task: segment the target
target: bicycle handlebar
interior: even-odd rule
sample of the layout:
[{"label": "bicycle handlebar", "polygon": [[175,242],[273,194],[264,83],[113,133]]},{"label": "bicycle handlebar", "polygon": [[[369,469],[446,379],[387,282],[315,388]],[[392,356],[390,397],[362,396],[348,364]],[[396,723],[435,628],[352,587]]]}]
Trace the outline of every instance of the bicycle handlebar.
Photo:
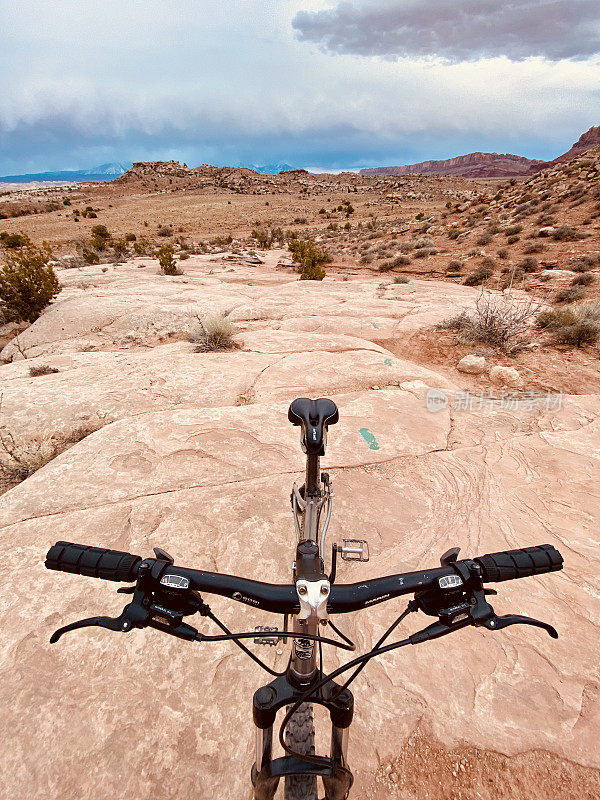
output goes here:
[{"label": "bicycle handlebar", "polygon": [[[224,596],[262,610],[285,614],[294,614],[300,609],[295,585],[265,583],[235,576],[179,567],[158,559],[146,559],[127,553],[60,541],[48,550],[45,566],[49,569],[127,583],[136,580],[141,564],[146,564],[158,587],[195,590]],[[456,576],[465,559],[449,565],[427,570],[392,575],[352,584],[335,584],[331,588],[327,609],[330,614],[353,612],[407,594],[440,588],[440,579],[450,576]],[[537,546],[488,554],[467,561],[479,565],[483,582],[496,582],[552,572],[562,569],[563,561],[561,554],[553,546],[546,544]]]}]

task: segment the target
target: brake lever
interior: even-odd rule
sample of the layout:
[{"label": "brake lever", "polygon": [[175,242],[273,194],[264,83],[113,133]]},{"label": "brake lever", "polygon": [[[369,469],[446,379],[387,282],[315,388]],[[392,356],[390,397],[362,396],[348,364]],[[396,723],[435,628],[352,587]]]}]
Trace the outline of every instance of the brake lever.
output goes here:
[{"label": "brake lever", "polygon": [[521,624],[534,626],[543,629],[554,639],[558,639],[558,633],[554,627],[549,624],[530,617],[519,615],[509,615],[499,616],[495,615],[481,624],[489,630],[498,630],[512,625]]},{"label": "brake lever", "polygon": [[86,618],[67,625],[56,630],[52,635],[50,639],[50,643],[55,643],[66,633],[81,628],[95,626],[101,627],[115,631],[128,632],[135,627],[144,627],[148,620],[149,613],[139,605],[135,603],[129,603],[123,610],[120,616],[116,618],[101,616]]}]

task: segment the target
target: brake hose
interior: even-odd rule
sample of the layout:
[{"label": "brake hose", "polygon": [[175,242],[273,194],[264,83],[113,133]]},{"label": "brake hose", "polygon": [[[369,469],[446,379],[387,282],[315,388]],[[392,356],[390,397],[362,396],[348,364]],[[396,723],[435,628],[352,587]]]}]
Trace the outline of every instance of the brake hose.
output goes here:
[{"label": "brake hose", "polygon": [[385,640],[410,612],[414,610],[411,602],[402,613],[386,631],[372,650],[343,665],[322,678],[318,683],[302,694],[288,710],[282,721],[279,732],[279,741],[285,752],[292,756],[320,765],[331,765],[331,758],[298,753],[287,746],[285,742],[285,729],[291,718],[298,708],[325,685],[339,675],[356,666],[359,667],[339,691],[340,692],[344,689],[353,681],[372,658],[411,643],[408,638],[383,647],[381,646]]},{"label": "brake hose", "polygon": [[[279,672],[275,671],[249,650],[239,639],[256,637],[256,631],[251,632],[233,633],[228,629],[226,625],[217,618],[212,611],[208,610],[203,614],[213,621],[220,629],[224,631],[224,635],[210,635],[198,634],[198,641],[232,641],[257,664],[270,674],[276,677],[286,674],[286,670]],[[319,648],[324,643],[352,652],[356,649],[356,645],[330,622],[331,627],[345,642],[340,642],[324,637],[301,633],[273,631],[272,636],[288,636],[292,638],[306,638],[319,643]]]}]

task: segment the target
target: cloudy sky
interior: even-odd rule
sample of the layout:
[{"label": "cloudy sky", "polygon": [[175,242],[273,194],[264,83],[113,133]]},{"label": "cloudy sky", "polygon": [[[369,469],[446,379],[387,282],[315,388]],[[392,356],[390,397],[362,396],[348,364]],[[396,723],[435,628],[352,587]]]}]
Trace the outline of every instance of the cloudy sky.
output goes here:
[{"label": "cloudy sky", "polygon": [[243,0],[0,0],[0,175],[55,169],[79,169],[105,162],[176,158],[190,165],[287,162],[293,166],[336,168],[409,163],[429,158],[443,158],[476,150],[510,152],[547,159],[564,151],[591,125],[600,124],[600,0]]}]

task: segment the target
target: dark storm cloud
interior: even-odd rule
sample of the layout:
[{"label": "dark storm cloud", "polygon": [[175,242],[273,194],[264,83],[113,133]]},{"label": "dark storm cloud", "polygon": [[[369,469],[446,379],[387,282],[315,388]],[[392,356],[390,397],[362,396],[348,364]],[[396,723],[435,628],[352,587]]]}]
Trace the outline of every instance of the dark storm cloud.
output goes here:
[{"label": "dark storm cloud", "polygon": [[419,57],[436,56],[455,62],[502,56],[517,61],[536,56],[555,61],[566,59],[585,59],[600,52],[600,0],[394,0],[356,0],[352,2],[340,2],[332,9],[313,12],[301,11],[294,18],[293,25],[301,39],[317,43],[330,52],[368,56],[403,57]]}]

